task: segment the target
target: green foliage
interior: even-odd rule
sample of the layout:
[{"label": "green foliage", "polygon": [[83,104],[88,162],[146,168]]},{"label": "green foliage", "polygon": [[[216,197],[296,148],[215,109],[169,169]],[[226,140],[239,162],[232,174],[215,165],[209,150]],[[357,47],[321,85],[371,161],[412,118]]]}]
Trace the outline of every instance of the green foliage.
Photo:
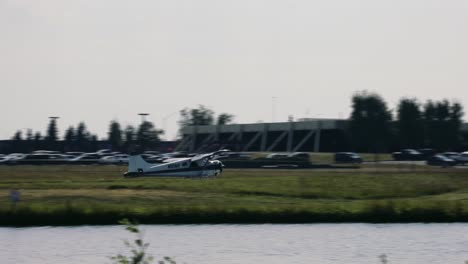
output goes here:
[{"label": "green foliage", "polygon": [[125,229],[130,232],[136,234],[136,238],[132,243],[126,240],[124,245],[130,250],[129,256],[127,256],[120,254],[116,256],[111,257],[114,263],[123,264],[148,264],[153,261],[153,257],[147,254],[147,248],[149,247],[149,243],[145,243],[143,240],[143,235],[138,227],[136,223],[132,222],[127,219],[120,221],[119,223],[126,226]]},{"label": "green foliage", "polygon": [[398,136],[399,142],[401,147],[408,148],[418,148],[423,147],[424,143],[424,125],[421,107],[417,99],[411,99],[405,98],[401,99],[397,107],[397,122]]},{"label": "green foliage", "polygon": [[191,109],[187,108],[184,108],[184,109],[180,111],[180,118],[179,123],[181,127],[192,126],[209,125],[213,125],[214,121],[214,112],[210,109],[209,109],[202,105],[199,105],[198,108]]},{"label": "green foliage", "polygon": [[156,148],[160,141],[159,135],[163,134],[163,130],[157,130],[152,122],[145,121],[139,126],[136,137],[137,136],[136,140],[142,151],[145,150],[150,150]]},{"label": "green foliage", "polygon": [[38,141],[42,140],[42,136],[40,132],[36,132],[34,135],[34,141]]},{"label": "green foliage", "polygon": [[86,126],[84,122],[80,122],[77,127],[76,132],[76,136],[75,140],[78,146],[89,141],[89,134],[90,134],[87,130]]},{"label": "green foliage", "polygon": [[45,139],[46,141],[51,142],[56,142],[58,139],[58,130],[55,118],[51,118],[48,126],[47,133]]},{"label": "green foliage", "polygon": [[228,124],[232,122],[234,118],[234,115],[225,113],[221,113],[217,118],[217,120],[216,124],[219,125],[224,125]]},{"label": "green foliage", "polygon": [[32,129],[27,129],[26,136],[26,140],[30,142],[34,139],[33,133]]},{"label": "green foliage", "polygon": [[76,135],[75,134],[75,130],[73,126],[69,126],[65,132],[64,139],[67,145],[72,145],[75,140]]},{"label": "green foliage", "polygon": [[123,133],[120,125],[117,121],[113,120],[110,124],[109,127],[108,138],[108,142],[111,144],[112,148],[113,149],[120,150],[122,146],[123,142]]},{"label": "green foliage", "polygon": [[434,147],[440,150],[452,149],[458,146],[460,139],[460,130],[462,123],[462,119],[464,114],[462,106],[458,102],[452,103],[447,100],[443,100],[441,101],[428,101],[424,106],[424,113],[423,113],[425,128],[425,141],[426,145]]},{"label": "green foliage", "polygon": [[21,130],[18,130],[18,132],[17,130],[12,138],[13,140],[19,142],[17,141],[22,141],[23,139],[22,133]]},{"label": "green foliage", "polygon": [[350,119],[350,130],[352,138],[356,148],[361,151],[368,152],[382,152],[388,148],[391,134],[390,122],[392,121],[392,117],[391,113],[388,109],[386,103],[380,95],[374,93],[370,93],[366,91],[362,91],[353,95],[352,100],[352,111]]},{"label": "green foliage", "polygon": [[[143,241],[143,235],[136,222],[129,221],[128,219],[124,219],[118,222],[123,225],[125,225],[125,229],[130,232],[136,235],[136,239],[131,242],[127,241],[128,240],[124,241],[125,246],[130,250],[129,255],[127,256],[121,254],[113,256],[109,258],[114,261],[115,264],[149,264],[153,262],[154,258],[146,252],[150,244]],[[177,264],[174,260],[166,256],[162,260],[158,261],[158,264]]]}]

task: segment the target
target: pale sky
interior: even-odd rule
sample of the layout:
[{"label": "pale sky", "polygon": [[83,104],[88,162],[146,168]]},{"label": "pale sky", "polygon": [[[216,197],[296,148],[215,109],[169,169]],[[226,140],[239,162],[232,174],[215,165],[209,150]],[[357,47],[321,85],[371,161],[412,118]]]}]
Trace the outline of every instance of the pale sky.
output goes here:
[{"label": "pale sky", "polygon": [[163,0],[39,0],[0,0],[0,67],[1,115],[0,139],[10,138],[17,129],[31,128],[44,134],[50,115],[60,116],[59,127],[61,131],[84,120],[91,131],[105,138],[110,120],[115,119],[125,125],[139,123],[139,112],[150,112],[149,120],[166,129],[169,140],[174,138],[177,129],[178,111],[185,107],[194,108],[200,103],[219,113],[225,112],[234,114],[236,123],[251,123],[259,121],[286,121],[289,114],[295,117],[344,118],[349,116],[351,95],[356,91],[365,89],[378,92],[393,109],[401,97],[416,97],[422,100],[456,99],[468,110],[468,0],[329,0],[325,1],[303,0]]}]

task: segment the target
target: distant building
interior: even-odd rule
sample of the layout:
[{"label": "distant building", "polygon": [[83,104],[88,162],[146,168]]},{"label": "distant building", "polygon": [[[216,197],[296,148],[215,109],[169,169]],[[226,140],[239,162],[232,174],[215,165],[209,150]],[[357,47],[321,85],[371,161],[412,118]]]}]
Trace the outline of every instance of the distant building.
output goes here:
[{"label": "distant building", "polygon": [[194,152],[209,151],[221,148],[228,148],[235,151],[285,151],[289,152],[304,151],[311,152],[338,151],[345,150],[349,147],[345,131],[348,124],[348,120],[336,119],[306,119],[301,121],[291,122],[244,124],[193,126],[187,127],[182,130],[183,137],[176,149]]},{"label": "distant building", "polygon": [[[328,152],[347,151],[351,150],[351,145],[346,131],[349,124],[348,119],[330,119],[304,118],[294,122],[261,123],[249,124],[216,125],[198,126],[192,126],[182,129],[182,138],[176,149],[177,151],[205,152],[225,148],[235,151],[259,151],[292,152],[300,151],[311,152]],[[463,123],[462,129],[463,142],[461,148],[468,146],[468,123]]]}]

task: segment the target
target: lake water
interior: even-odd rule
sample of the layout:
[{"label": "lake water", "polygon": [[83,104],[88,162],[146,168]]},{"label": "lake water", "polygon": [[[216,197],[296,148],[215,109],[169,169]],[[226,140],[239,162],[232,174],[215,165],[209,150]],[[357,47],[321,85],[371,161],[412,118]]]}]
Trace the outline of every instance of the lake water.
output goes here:
[{"label": "lake water", "polygon": [[[163,256],[172,256],[178,263],[197,264],[291,264],[295,263],[308,264],[351,264],[381,263],[378,255],[387,254],[388,263],[410,264],[417,263],[464,264],[468,257],[468,224],[315,224],[275,225],[265,224],[263,225],[146,225],[141,227],[144,232],[144,240],[150,243],[149,252],[158,260]],[[107,256],[128,252],[122,242],[126,239],[133,239],[132,235],[121,226],[82,226],[72,227],[0,228],[0,263],[15,264],[29,263],[34,264],[40,263],[55,264],[112,263]]]}]

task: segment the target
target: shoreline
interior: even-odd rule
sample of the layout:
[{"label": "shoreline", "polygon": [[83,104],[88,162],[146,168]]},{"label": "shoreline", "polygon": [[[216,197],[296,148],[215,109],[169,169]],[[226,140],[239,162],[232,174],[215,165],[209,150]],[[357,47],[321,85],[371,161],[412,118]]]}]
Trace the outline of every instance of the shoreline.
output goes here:
[{"label": "shoreline", "polygon": [[44,214],[20,212],[21,213],[4,213],[0,214],[0,227],[24,227],[47,226],[72,226],[95,225],[118,225],[119,221],[125,218],[134,220],[141,224],[170,225],[216,224],[341,224],[356,223],[379,224],[435,223],[468,223],[468,214],[458,215],[453,215],[433,210],[419,210],[403,214],[388,214],[374,213],[352,214],[324,214],[300,212],[296,213],[260,213],[256,212],[230,213],[175,214],[150,214],[146,215],[132,214],[94,214],[66,213]]}]

